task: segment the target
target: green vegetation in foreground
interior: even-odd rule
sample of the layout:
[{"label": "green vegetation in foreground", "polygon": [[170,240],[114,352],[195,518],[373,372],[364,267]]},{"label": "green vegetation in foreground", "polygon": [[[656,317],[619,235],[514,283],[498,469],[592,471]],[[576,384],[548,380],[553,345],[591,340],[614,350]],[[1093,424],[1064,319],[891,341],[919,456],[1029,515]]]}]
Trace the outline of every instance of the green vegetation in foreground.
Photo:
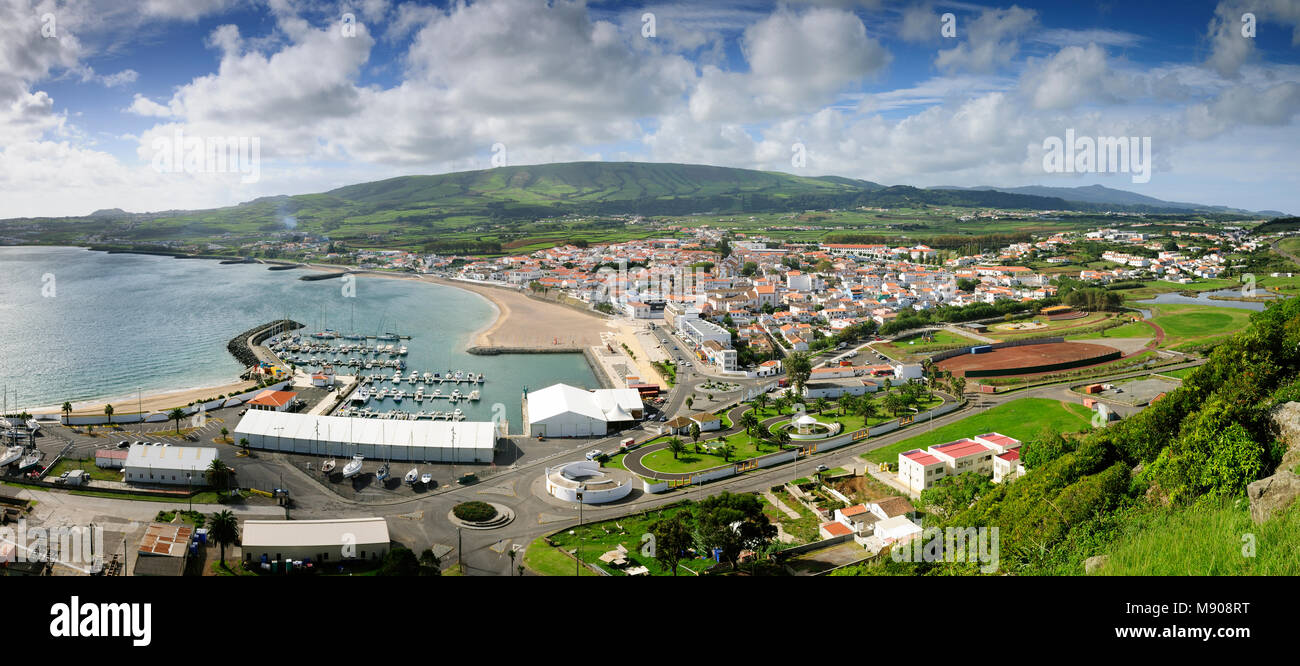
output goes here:
[{"label": "green vegetation in foreground", "polygon": [[1090,411],[1079,404],[1073,404],[1045,398],[1021,398],[958,421],[864,454],[860,457],[868,461],[896,463],[900,453],[913,449],[925,449],[930,446],[990,432],[997,432],[1022,440],[1032,439],[1045,427],[1061,432],[1076,432],[1090,428]]},{"label": "green vegetation in foreground", "polygon": [[[1048,429],[1024,442],[1021,455],[1030,473],[1009,483],[983,489],[974,501],[930,522],[926,527],[1000,527],[999,572],[1020,575],[1074,575],[1083,574],[1088,557],[1112,555],[1100,572],[1108,574],[1296,574],[1297,505],[1256,524],[1248,515],[1247,485],[1276,473],[1289,449],[1300,449],[1300,440],[1280,441],[1273,413],[1278,404],[1300,401],[1300,301],[1291,299],[1250,315],[1250,325],[1215,347],[1202,367],[1186,376],[1181,386],[1137,414],[1079,436],[1064,437]],[[978,573],[977,564],[895,562],[888,558],[882,562],[845,568],[837,575],[945,575]],[[1241,540],[1244,533],[1257,535],[1253,543]],[[1241,549],[1254,546],[1253,557]]]},{"label": "green vegetation in foreground", "polygon": [[[530,544],[525,552],[523,563],[527,568],[535,573],[545,576],[573,576],[575,572],[575,564],[573,560],[555,548],[546,544],[544,538],[539,537]],[[580,576],[596,576],[597,574],[584,567],[576,567]]]},{"label": "green vegetation in foreground", "polygon": [[[1293,505],[1288,511],[1261,525],[1252,523],[1246,500],[1218,504],[1195,505],[1184,510],[1157,508],[1135,515],[1123,528],[1098,575],[1213,576],[1270,575],[1275,576],[1294,576],[1300,574],[1300,522],[1300,506]],[[1256,551],[1253,557],[1242,556],[1244,534],[1255,534]]]}]

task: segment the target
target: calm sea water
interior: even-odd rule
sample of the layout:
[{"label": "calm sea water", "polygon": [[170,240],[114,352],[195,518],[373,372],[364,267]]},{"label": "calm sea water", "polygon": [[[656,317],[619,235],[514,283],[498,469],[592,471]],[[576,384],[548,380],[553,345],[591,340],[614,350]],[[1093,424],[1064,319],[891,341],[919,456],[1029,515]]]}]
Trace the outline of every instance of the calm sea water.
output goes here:
[{"label": "calm sea water", "polygon": [[231,337],[262,323],[286,316],[307,325],[308,332],[328,328],[371,333],[394,331],[408,336],[407,370],[440,372],[450,368],[485,373],[481,402],[457,404],[473,420],[489,420],[494,402],[504,404],[512,425],[520,422],[520,393],[525,386],[535,390],[559,381],[595,389],[599,384],[581,354],[473,356],[464,352],[473,334],[493,320],[495,309],[485,298],[464,290],[413,281],[357,277],[354,297],[345,297],[342,280],[300,281],[306,270],[271,271],[258,264],[220,265],[217,261],[96,252],[64,247],[0,247],[0,388],[7,389],[10,408],[16,401],[27,410],[86,400],[134,398],[139,387],[144,393],[222,385],[235,381],[243,368],[224,348]]}]

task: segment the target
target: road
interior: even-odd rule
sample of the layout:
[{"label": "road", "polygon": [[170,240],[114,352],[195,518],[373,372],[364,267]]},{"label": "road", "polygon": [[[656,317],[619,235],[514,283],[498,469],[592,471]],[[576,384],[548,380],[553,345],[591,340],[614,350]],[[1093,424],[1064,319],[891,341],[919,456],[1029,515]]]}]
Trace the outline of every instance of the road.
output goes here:
[{"label": "road", "polygon": [[[623,437],[650,438],[658,425],[647,422],[642,427],[604,438],[538,442],[512,436],[502,454],[509,461],[490,474],[480,466],[483,482],[470,486],[438,485],[424,492],[398,486],[395,490],[366,486],[355,492],[327,488],[319,473],[303,468],[319,464],[320,457],[258,453],[252,458],[237,458],[235,446],[219,444],[220,455],[234,467],[241,487],[288,488],[294,501],[289,515],[301,519],[379,516],[387,519],[393,539],[418,551],[436,544],[455,548],[459,536],[464,548],[443,558],[446,567],[463,558],[468,575],[512,575],[510,549],[578,522],[577,506],[562,502],[546,494],[543,479],[545,467],[561,460],[575,460],[592,448],[615,450]],[[830,468],[860,461],[860,455],[1019,398],[1036,397],[1077,400],[1068,390],[1069,382],[1003,394],[973,395],[967,407],[939,418],[824,454],[679,491],[650,496],[637,488],[624,500],[610,505],[582,507],[583,522],[598,521],[724,491],[757,492],[807,473],[809,465],[824,464]],[[94,439],[60,426],[46,426],[39,441],[49,460],[67,441],[74,445],[74,457],[91,456],[95,448],[138,439],[195,445],[167,434],[170,424],[142,425],[143,433],[137,434],[137,426]],[[506,527],[485,531],[457,530],[445,517],[455,504],[473,499],[508,505],[518,517]],[[232,430],[239,416],[234,408],[214,411],[198,434],[207,447],[223,425]],[[688,391],[685,387],[698,381],[693,370],[688,369],[678,386],[670,391],[665,411],[670,417],[680,414]],[[1131,371],[1096,381],[1108,381],[1143,375],[1150,371]],[[749,388],[773,380],[726,379]],[[454,476],[443,474],[447,465],[434,465],[440,479]],[[674,342],[671,337],[660,335],[670,350]],[[1138,410],[1119,406],[1122,416]]]}]

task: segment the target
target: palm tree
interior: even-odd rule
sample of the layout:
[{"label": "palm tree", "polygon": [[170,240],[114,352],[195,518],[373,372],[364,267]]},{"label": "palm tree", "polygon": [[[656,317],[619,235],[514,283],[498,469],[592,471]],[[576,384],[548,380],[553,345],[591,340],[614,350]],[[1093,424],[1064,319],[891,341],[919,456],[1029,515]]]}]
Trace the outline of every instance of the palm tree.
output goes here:
[{"label": "palm tree", "polygon": [[180,434],[179,429],[179,421],[184,418],[185,414],[181,408],[173,408],[168,414],[168,419],[174,421],[176,425],[175,430],[178,435]]},{"label": "palm tree", "polygon": [[220,428],[220,434],[223,441],[228,441],[228,436],[229,430],[225,427]]},{"label": "palm tree", "polygon": [[790,433],[785,429],[779,429],[776,433],[775,437],[779,448],[783,448],[790,443],[791,439]]},{"label": "palm tree", "polygon": [[788,403],[789,399],[786,394],[783,393],[778,396],[774,402],[774,405],[777,415],[782,414]]},{"label": "palm tree", "polygon": [[691,436],[697,452],[699,451],[698,442],[701,432],[698,423],[692,422],[692,423],[689,429],[689,435]]},{"label": "palm tree", "polygon": [[962,395],[966,386],[966,380],[964,376],[954,376],[951,381],[952,387],[954,392],[959,399]]},{"label": "palm tree", "polygon": [[211,515],[208,525],[208,538],[219,544],[221,551],[221,566],[226,567],[224,559],[226,545],[238,543],[239,535],[239,530],[237,521],[233,513],[227,509]]},{"label": "palm tree", "polygon": [[740,424],[748,435],[752,435],[756,432],[760,425],[758,417],[754,414],[753,409],[744,413],[740,420]]},{"label": "palm tree", "polygon": [[112,422],[112,418],[114,411],[114,407],[110,404],[106,404],[104,408],[104,412],[108,418],[108,422],[111,426]]},{"label": "palm tree", "polygon": [[814,408],[816,413],[820,415],[824,411],[825,411],[829,404],[829,401],[824,397],[817,397],[814,402]]},{"label": "palm tree", "polygon": [[684,401],[687,408],[689,409],[691,408],[694,401],[693,397],[689,396]]},{"label": "palm tree", "polygon": [[755,397],[753,401],[757,410],[760,412],[764,411],[768,402],[768,397],[767,393],[761,393]]},{"label": "palm tree", "polygon": [[854,406],[856,410],[863,418],[864,422],[864,426],[869,424],[869,420],[877,415],[878,409],[874,397],[866,394],[854,399]]},{"label": "palm tree", "polygon": [[242,448],[244,454],[246,457],[249,453],[249,442],[247,438],[241,438],[239,443]]},{"label": "palm tree", "polygon": [[677,459],[679,454],[685,452],[686,448],[681,439],[677,437],[673,437],[668,440],[668,447],[670,451],[672,451],[675,460]]},{"label": "palm tree", "polygon": [[844,393],[839,399],[837,405],[839,409],[841,418],[847,414],[855,412],[855,407],[858,397],[849,393]]},{"label": "palm tree", "polygon": [[68,420],[72,411],[72,406],[70,402],[64,402],[61,409],[64,415],[64,425],[68,425]]},{"label": "palm tree", "polygon": [[234,474],[234,470],[228,466],[220,459],[214,458],[205,472],[204,475],[208,485],[219,489],[227,486],[231,478]]},{"label": "palm tree", "polygon": [[733,444],[729,443],[724,443],[721,447],[721,452],[724,458],[724,462],[729,462],[730,456],[734,454],[735,448]]}]

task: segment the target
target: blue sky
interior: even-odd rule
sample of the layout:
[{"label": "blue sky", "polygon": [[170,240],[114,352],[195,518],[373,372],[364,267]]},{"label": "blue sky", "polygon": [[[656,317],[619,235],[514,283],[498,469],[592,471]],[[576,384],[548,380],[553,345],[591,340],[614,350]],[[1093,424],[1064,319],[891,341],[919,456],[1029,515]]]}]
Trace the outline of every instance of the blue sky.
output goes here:
[{"label": "blue sky", "polygon": [[[0,51],[0,216],[84,214],[103,207],[145,211],[229,205],[267,195],[304,193],[399,175],[488,168],[498,143],[510,165],[590,159],[702,163],[918,185],[1106,185],[1167,199],[1300,213],[1300,131],[1300,0],[1193,2],[852,2],[526,2],[519,0],[441,3],[364,0],[325,3],[294,0],[0,0],[0,24],[11,27]],[[1042,166],[1043,142],[1068,130],[1089,137],[1150,137],[1154,157],[1149,182],[1134,182],[1129,173],[1047,173]],[[253,137],[259,145],[257,176],[191,168],[159,168],[156,156],[179,132],[190,138]],[[1254,36],[1240,34],[1245,12],[1255,15]],[[942,36],[943,15],[951,13],[956,35]],[[653,15],[654,35],[645,35],[646,13]],[[807,159],[792,162],[796,144]]]}]

